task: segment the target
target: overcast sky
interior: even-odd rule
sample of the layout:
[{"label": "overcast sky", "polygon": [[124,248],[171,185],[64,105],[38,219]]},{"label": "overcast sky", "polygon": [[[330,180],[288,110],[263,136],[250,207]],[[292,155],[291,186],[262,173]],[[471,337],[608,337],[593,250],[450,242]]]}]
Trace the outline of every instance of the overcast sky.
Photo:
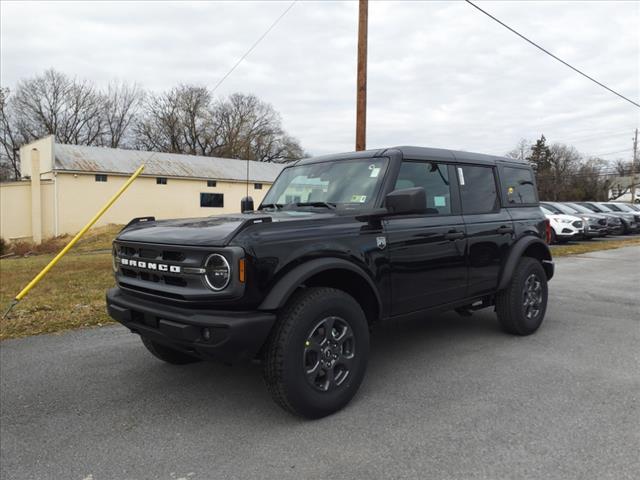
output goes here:
[{"label": "overcast sky", "polygon": [[[604,154],[605,159],[631,158],[633,129],[640,126],[640,110],[555,61],[463,2],[371,2],[369,10],[368,148],[410,144],[502,154],[514,147],[520,138],[534,139],[544,132],[549,140],[573,144],[585,154]],[[67,2],[0,2],[1,84],[11,87],[21,78],[32,76],[50,67],[103,85],[114,79],[133,81],[148,89],[159,91],[182,82],[213,86],[292,2]],[[255,94],[269,102],[282,114],[285,128],[312,154],[354,150],[357,20],[358,2],[299,1],[215,93],[222,95],[237,91]],[[635,101],[640,100],[640,2],[479,1],[480,6],[562,58]]]}]

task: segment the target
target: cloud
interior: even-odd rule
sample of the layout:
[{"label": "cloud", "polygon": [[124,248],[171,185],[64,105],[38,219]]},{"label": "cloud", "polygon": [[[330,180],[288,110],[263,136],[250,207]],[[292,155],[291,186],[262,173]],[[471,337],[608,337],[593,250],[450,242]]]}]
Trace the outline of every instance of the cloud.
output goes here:
[{"label": "cloud", "polygon": [[[369,8],[368,146],[372,148],[402,144],[434,146],[501,154],[512,148],[521,137],[532,139],[544,133],[550,140],[571,143],[587,155],[631,149],[631,134],[640,122],[639,110],[545,55],[463,2],[373,1]],[[151,90],[163,90],[181,82],[213,86],[290,3],[288,2],[1,2],[1,84],[10,86],[49,67],[103,84],[115,78],[134,81]],[[220,87],[216,95],[239,91],[255,93],[271,103],[281,112],[286,128],[314,155],[354,149],[357,2],[298,2],[274,29]],[[636,100],[640,97],[640,3],[636,2],[481,2],[482,7],[516,29],[614,89]]]}]

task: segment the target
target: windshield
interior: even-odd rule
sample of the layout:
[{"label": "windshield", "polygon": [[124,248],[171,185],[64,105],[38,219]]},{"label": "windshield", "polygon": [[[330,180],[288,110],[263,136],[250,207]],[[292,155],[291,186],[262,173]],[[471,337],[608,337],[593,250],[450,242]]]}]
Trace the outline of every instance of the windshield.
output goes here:
[{"label": "windshield", "polygon": [[592,214],[593,212],[587,208],[579,204],[571,203],[568,205],[570,206],[579,212],[583,213]]},{"label": "windshield", "polygon": [[603,212],[612,212],[613,210],[609,208],[602,204],[597,204],[598,209],[599,209]]},{"label": "windshield", "polygon": [[260,208],[273,208],[318,207],[371,208],[387,168],[387,158],[373,158],[324,162],[290,167],[284,170],[270,189],[263,201]]},{"label": "windshield", "polygon": [[562,213],[573,215],[580,212],[576,209],[566,204],[558,204],[554,205],[560,210],[563,212]]},{"label": "windshield", "polygon": [[623,204],[614,204],[609,203],[605,204],[605,205],[613,210],[621,212],[631,212],[635,213],[634,208],[633,210],[630,206]]},{"label": "windshield", "polygon": [[603,211],[598,208],[598,207],[588,203],[584,203],[586,204],[580,204],[587,208],[593,213],[600,213]]},{"label": "windshield", "polygon": [[555,214],[560,214],[564,213],[563,211],[559,209],[554,205],[545,203],[541,203],[541,205],[548,209]]}]

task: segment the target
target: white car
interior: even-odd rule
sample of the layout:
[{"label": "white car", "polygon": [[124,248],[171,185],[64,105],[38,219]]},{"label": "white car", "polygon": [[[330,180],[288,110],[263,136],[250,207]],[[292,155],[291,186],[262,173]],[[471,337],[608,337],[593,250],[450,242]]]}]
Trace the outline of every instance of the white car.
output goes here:
[{"label": "white car", "polygon": [[551,243],[564,243],[572,239],[583,237],[585,224],[581,218],[575,216],[564,214],[556,214],[541,206],[540,208],[550,222],[551,230]]}]

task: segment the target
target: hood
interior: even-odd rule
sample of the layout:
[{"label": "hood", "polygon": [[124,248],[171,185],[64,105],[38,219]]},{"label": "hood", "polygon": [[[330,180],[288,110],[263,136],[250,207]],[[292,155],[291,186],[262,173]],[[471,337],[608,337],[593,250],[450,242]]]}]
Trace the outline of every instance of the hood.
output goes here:
[{"label": "hood", "polygon": [[570,222],[577,221],[582,221],[582,220],[577,214],[576,216],[565,214],[547,214],[546,217],[553,221],[561,222],[563,220]]},{"label": "hood", "polygon": [[263,212],[259,211],[240,214],[230,214],[208,217],[138,222],[125,227],[115,239],[123,241],[177,245],[204,246],[225,246],[240,232],[248,228],[253,228],[258,225],[275,222],[298,221],[331,217],[336,215],[332,212],[299,211],[289,210],[290,211]]}]

